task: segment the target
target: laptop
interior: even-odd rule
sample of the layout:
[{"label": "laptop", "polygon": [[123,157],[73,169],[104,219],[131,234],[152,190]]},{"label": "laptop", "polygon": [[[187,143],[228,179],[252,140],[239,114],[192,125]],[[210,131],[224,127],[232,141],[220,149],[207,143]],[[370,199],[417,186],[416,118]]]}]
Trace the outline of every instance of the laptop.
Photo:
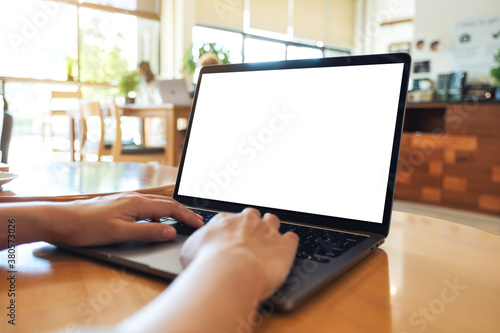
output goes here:
[{"label": "laptop", "polygon": [[191,97],[187,89],[186,84],[184,79],[174,79],[170,80],[157,80],[158,87],[162,101],[165,104],[171,103],[177,105],[191,105]]},{"label": "laptop", "polygon": [[[282,220],[280,232],[291,230],[299,234],[300,242],[296,259],[286,281],[266,303],[274,309],[293,310],[367,256],[383,243],[389,232],[398,157],[411,60],[408,54],[375,55],[212,66],[202,68],[194,97],[190,119],[173,198],[209,219],[219,211],[238,212],[247,207],[276,214]],[[131,243],[100,247],[70,248],[75,251],[166,278],[175,278],[182,270],[179,258],[180,247],[190,234],[182,224],[165,217],[159,221],[174,225],[178,231],[176,238],[169,242],[155,244]]]}]

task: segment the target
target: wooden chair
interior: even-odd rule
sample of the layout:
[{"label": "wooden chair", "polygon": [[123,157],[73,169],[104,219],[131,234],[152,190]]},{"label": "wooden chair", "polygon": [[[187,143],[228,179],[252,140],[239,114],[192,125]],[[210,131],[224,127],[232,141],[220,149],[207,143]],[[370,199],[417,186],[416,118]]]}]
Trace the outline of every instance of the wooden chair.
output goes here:
[{"label": "wooden chair", "polygon": [[[124,144],[122,139],[121,114],[114,101],[111,106],[111,113],[115,120],[116,124],[116,138],[111,150],[113,161],[142,162],[149,162],[154,161],[162,163],[160,164],[165,164],[167,159],[166,151],[166,147],[150,147],[143,144],[139,145],[133,144]],[[146,141],[143,137],[142,142]]]},{"label": "wooden chair", "polygon": [[[110,155],[114,161],[139,162],[149,162],[154,161],[164,164],[166,161],[166,147],[150,147],[143,145],[139,145],[123,141],[122,136],[121,116],[120,111],[114,102],[110,105],[110,118],[114,120],[115,125],[114,141],[106,141],[106,135],[105,116],[103,110],[98,102],[87,102],[81,104],[82,134],[80,161],[90,153],[97,155],[98,160],[101,161],[103,156]],[[93,117],[98,120],[98,128],[95,126],[89,126],[89,120]]]},{"label": "wooden chair", "polygon": [[74,118],[71,111],[60,107],[60,105],[53,105],[59,102],[65,101],[76,100],[75,108],[78,109],[78,104],[82,97],[81,91],[52,91],[50,103],[51,107],[43,117],[42,122],[42,139],[45,143],[46,137],[46,127],[49,126],[50,131],[51,145],[50,149],[54,152],[63,152],[67,150],[52,147],[52,141],[54,137],[53,117],[62,116],[68,117],[69,125],[69,135],[70,147],[69,152],[73,155],[70,160],[74,160],[75,131],[75,127]]},{"label": "wooden chair", "polygon": [[[92,153],[96,155],[98,160],[101,161],[102,156],[111,155],[111,151],[113,142],[106,143],[105,126],[105,118],[99,102],[83,102],[81,105],[81,130],[80,157],[80,161],[84,160],[85,155]],[[99,125],[98,128],[89,125],[89,123],[92,119],[96,120]],[[92,140],[89,140],[89,136]]]},{"label": "wooden chair", "polygon": [[5,112],[3,115],[3,122],[1,130],[0,147],[1,163],[6,165],[8,162],[8,157],[11,139],[12,137],[13,122],[14,124],[13,116],[9,113]]}]

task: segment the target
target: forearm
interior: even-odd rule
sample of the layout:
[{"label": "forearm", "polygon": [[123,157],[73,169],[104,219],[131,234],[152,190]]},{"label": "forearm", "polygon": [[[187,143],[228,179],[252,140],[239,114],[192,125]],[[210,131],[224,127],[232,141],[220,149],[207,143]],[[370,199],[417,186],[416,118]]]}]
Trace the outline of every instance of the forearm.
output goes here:
[{"label": "forearm", "polygon": [[157,223],[133,223],[134,221],[149,218],[159,218],[163,216],[171,216],[180,220],[193,227],[203,226],[202,218],[170,198],[160,196],[133,194],[132,192],[89,199],[64,202],[0,203],[0,248],[5,248],[7,244],[9,221],[14,219],[16,223],[16,245],[41,240],[53,243],[58,243],[76,246],[102,245],[123,242],[132,240],[153,242],[170,240],[175,237],[175,231],[172,227]]},{"label": "forearm", "polygon": [[258,275],[260,270],[251,268],[257,267],[244,258],[206,258],[199,257],[168,287],[169,288],[142,310],[124,322],[119,326],[118,331],[133,332],[139,331],[146,332],[236,332],[240,325],[246,331],[251,326],[252,316],[260,302],[258,298],[262,291],[263,276]]},{"label": "forearm", "polygon": [[63,210],[64,204],[58,203],[39,202],[37,203],[4,203],[0,204],[0,250],[7,248],[8,244],[9,230],[11,235],[15,235],[15,241],[16,245],[42,240],[55,241],[60,237],[57,235],[63,232],[63,228],[53,228],[54,224],[61,224],[60,218],[64,215]]}]

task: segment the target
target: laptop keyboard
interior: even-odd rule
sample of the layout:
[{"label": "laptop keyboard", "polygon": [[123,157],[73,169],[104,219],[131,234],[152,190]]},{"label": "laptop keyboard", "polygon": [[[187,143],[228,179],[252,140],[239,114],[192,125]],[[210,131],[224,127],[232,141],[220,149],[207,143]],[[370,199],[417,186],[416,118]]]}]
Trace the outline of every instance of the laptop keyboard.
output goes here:
[{"label": "laptop keyboard", "polygon": [[282,223],[279,230],[281,234],[290,231],[295,232],[300,238],[297,254],[298,258],[314,260],[314,261],[328,263],[332,258],[336,258],[346,251],[357,245],[367,237],[365,236],[357,235],[341,232],[287,224]]},{"label": "laptop keyboard", "polygon": [[[328,263],[331,259],[336,258],[362,241],[368,236],[357,235],[336,231],[326,230],[281,223],[279,231],[283,233],[290,231],[294,232],[298,235],[300,239],[296,257],[302,259],[313,260],[322,263]],[[189,235],[193,233],[196,229],[189,226],[170,217],[162,217],[157,222],[168,224],[174,227],[179,234]],[[216,212],[205,211],[196,209],[190,209],[203,217],[204,223],[208,223],[211,218],[217,214]]]},{"label": "laptop keyboard", "polygon": [[[164,224],[168,224],[172,226],[176,229],[177,233],[185,235],[191,235],[196,229],[189,226],[182,222],[180,222],[170,217],[163,217],[156,221]],[[205,211],[196,209],[189,209],[191,210],[197,214],[201,215],[203,218],[203,222],[206,224],[211,218],[217,214],[216,212]]]}]

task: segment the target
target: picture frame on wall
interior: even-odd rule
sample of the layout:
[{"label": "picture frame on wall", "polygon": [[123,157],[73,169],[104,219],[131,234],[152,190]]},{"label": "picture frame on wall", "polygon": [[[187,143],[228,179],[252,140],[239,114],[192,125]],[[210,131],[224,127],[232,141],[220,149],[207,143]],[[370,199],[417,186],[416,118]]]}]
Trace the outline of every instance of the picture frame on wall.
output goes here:
[{"label": "picture frame on wall", "polygon": [[413,71],[415,73],[429,73],[430,71],[430,67],[431,63],[430,60],[427,60],[423,61],[418,61],[414,62]]},{"label": "picture frame on wall", "polygon": [[410,53],[411,46],[411,42],[401,42],[399,43],[393,43],[389,45],[389,50],[388,48],[389,53],[394,53],[403,52]]}]

